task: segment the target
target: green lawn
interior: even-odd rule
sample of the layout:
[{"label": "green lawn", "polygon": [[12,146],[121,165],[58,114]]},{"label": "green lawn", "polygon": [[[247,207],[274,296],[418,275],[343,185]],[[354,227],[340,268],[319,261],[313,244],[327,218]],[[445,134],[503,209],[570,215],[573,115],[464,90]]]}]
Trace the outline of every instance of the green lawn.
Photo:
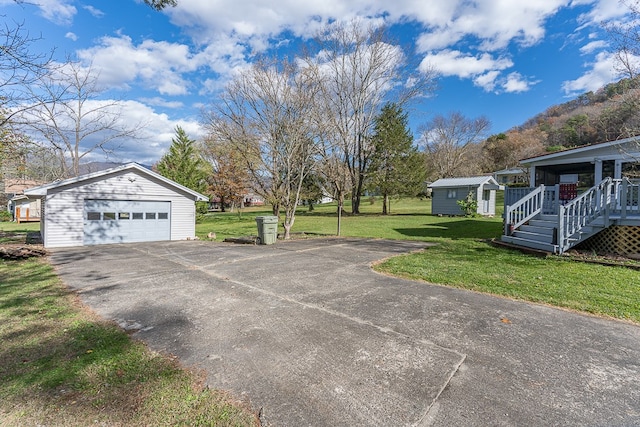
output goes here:
[{"label": "green lawn", "polygon": [[[502,228],[502,201],[498,200],[498,215],[494,218],[439,217],[430,215],[431,200],[403,199],[392,204],[392,215],[380,216],[381,205],[378,199],[372,205],[366,198],[361,206],[362,214],[357,216],[347,215],[342,218],[341,236],[415,240],[438,243],[438,245],[425,251],[393,258],[375,266],[376,270],[412,279],[558,306],[610,317],[640,322],[640,272],[631,269],[583,263],[564,257],[553,256],[542,258],[491,245],[489,240],[500,236]],[[255,216],[272,214],[268,209],[253,209],[243,212],[242,219],[232,213],[210,213],[197,227],[198,236],[205,239],[208,232],[215,232],[218,240],[231,236],[236,237],[256,234]],[[336,205],[319,206],[312,213],[304,206],[298,212],[293,232],[336,234]]]},{"label": "green lawn", "polygon": [[0,390],[0,426],[48,425],[52,426],[124,425],[129,426],[187,425],[192,426],[257,426],[256,417],[245,407],[222,393],[203,388],[198,374],[182,369],[174,359],[149,351],[143,344],[134,341],[117,326],[99,319],[80,306],[75,296],[66,289],[44,258],[24,261],[0,261]]},{"label": "green lawn", "polygon": [[[7,425],[223,425],[236,426],[255,425],[255,415],[223,394],[198,387],[198,376],[182,369],[174,361],[149,351],[111,324],[101,321],[82,309],[72,294],[66,290],[44,259],[19,262],[0,261],[0,425]],[[640,323],[640,274],[637,270],[577,262],[566,257],[537,257],[490,245],[489,239],[500,236],[502,225],[501,217],[487,218],[440,217],[430,215],[430,201],[415,199],[395,201],[388,216],[380,216],[381,202],[365,199],[360,216],[344,215],[342,223],[342,236],[417,240],[438,244],[423,251],[391,258],[375,266],[376,270],[412,279],[557,306]],[[256,235],[255,216],[272,214],[268,208],[250,208],[241,213],[209,213],[196,226],[197,235],[204,240],[210,232],[216,233],[216,239]],[[337,222],[334,205],[326,205],[309,212],[305,206],[298,213],[293,232],[335,234]],[[0,245],[39,228],[37,224],[0,223]]]}]

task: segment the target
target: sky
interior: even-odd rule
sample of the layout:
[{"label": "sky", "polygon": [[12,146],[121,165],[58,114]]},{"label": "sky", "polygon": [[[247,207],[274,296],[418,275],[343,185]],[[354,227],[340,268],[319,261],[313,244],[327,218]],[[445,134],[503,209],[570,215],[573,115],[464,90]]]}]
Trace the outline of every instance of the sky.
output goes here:
[{"label": "sky", "polygon": [[[437,73],[437,88],[432,95],[411,106],[409,115],[412,132],[418,139],[421,127],[435,115],[457,111],[470,118],[486,116],[492,124],[490,134],[504,132],[550,107],[621,78],[615,70],[611,47],[602,23],[624,21],[627,8],[616,0],[393,0],[271,0],[178,0],[178,6],[158,13],[138,0],[99,1],[39,0],[18,4],[13,0],[0,0],[0,17],[6,25],[22,24],[32,37],[40,38],[31,47],[33,51],[54,51],[55,59],[62,61],[68,57],[94,68],[105,91],[100,99],[121,101],[123,105],[123,119],[132,124],[145,123],[139,140],[125,141],[108,160],[121,162],[134,161],[144,164],[156,163],[168,148],[176,126],[181,126],[193,140],[203,136],[200,120],[202,109],[215,102],[216,96],[234,74],[250,65],[257,55],[277,53],[291,56],[326,22],[359,19],[386,23],[392,37],[400,42],[404,51],[418,67],[429,67]],[[96,153],[89,160],[105,160]]]}]

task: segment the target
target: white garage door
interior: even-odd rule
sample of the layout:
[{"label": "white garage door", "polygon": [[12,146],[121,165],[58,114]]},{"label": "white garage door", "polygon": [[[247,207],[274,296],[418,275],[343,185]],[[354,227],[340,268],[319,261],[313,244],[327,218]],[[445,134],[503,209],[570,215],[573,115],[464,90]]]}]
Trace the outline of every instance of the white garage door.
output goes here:
[{"label": "white garage door", "polygon": [[89,245],[115,243],[158,241],[170,240],[170,209],[171,203],[167,201],[131,201],[109,200],[84,200],[84,244]]}]

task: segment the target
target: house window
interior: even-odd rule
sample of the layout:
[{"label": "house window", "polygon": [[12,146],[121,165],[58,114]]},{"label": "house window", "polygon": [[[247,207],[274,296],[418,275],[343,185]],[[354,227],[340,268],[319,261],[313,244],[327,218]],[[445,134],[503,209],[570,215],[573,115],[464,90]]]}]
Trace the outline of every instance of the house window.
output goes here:
[{"label": "house window", "polygon": [[101,219],[101,215],[100,212],[87,212],[87,220],[92,221],[98,221]]},{"label": "house window", "polygon": [[104,212],[103,215],[103,219],[106,220],[115,220],[116,218],[116,213],[114,212]]},{"label": "house window", "polygon": [[448,189],[447,192],[447,199],[456,199],[457,197],[457,190],[455,189]]},{"label": "house window", "polygon": [[155,212],[147,212],[146,214],[146,218],[147,220],[151,219],[155,219],[156,217],[156,216]]},{"label": "house window", "polygon": [[168,213],[166,212],[162,212],[158,213],[158,219],[161,220],[167,220],[168,218]]},{"label": "house window", "polygon": [[132,215],[132,219],[135,220],[142,220],[143,218],[143,213],[141,212],[133,212]]},{"label": "house window", "polygon": [[119,212],[118,217],[119,220],[126,220],[130,219],[130,213],[128,212]]}]

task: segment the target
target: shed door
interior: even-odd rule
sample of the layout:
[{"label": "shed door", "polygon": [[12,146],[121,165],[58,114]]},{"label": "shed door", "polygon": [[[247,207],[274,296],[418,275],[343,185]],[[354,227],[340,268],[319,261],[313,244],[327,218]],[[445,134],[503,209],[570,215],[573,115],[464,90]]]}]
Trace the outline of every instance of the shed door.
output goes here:
[{"label": "shed door", "polygon": [[170,240],[170,209],[171,203],[167,201],[132,201],[110,200],[84,200],[84,237],[83,241],[85,245]]},{"label": "shed door", "polygon": [[489,190],[483,190],[482,205],[483,213],[490,213],[491,211],[491,203],[490,205],[491,199],[491,191]]}]

